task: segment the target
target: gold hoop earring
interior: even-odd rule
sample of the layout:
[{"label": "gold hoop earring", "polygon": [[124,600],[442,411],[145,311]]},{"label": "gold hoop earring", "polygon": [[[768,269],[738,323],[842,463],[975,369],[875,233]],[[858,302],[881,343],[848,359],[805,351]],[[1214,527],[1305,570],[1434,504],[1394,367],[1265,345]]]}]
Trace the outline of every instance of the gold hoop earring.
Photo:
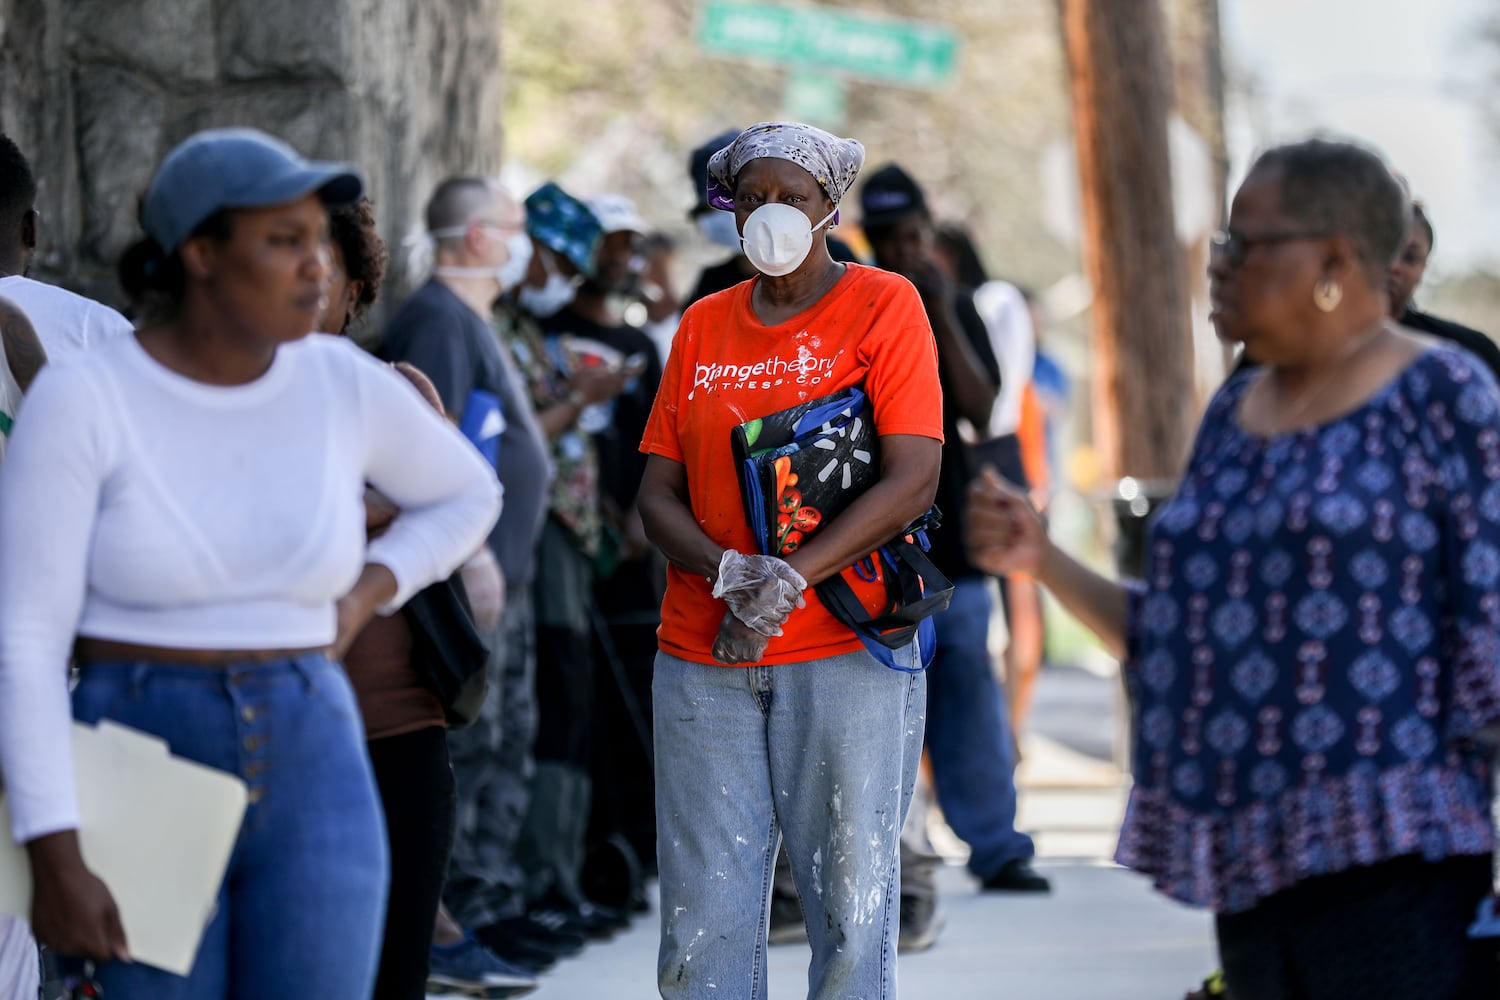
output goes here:
[{"label": "gold hoop earring", "polygon": [[1326,313],[1330,313],[1336,310],[1342,301],[1343,293],[1341,285],[1332,279],[1321,279],[1315,286],[1313,292],[1314,303],[1319,310]]}]

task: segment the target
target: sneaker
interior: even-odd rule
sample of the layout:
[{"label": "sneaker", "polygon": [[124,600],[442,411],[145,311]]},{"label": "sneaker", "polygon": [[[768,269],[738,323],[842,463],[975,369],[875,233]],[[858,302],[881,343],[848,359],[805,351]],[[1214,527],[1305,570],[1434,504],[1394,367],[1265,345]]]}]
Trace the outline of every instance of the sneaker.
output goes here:
[{"label": "sneaker", "polygon": [[773,892],[771,897],[768,934],[768,944],[773,945],[792,944],[807,941],[807,932],[803,913],[798,898],[794,895]]},{"label": "sneaker", "polygon": [[476,936],[490,948],[503,956],[504,952],[490,940],[491,936],[507,939],[519,939],[529,943],[539,944],[562,957],[570,957],[583,949],[587,938],[565,927],[566,921],[554,914],[538,915],[542,919],[534,919],[533,914],[528,913],[517,917],[503,919],[487,926],[476,930]]},{"label": "sneaker", "polygon": [[538,942],[491,933],[483,928],[474,933],[485,947],[512,966],[533,974],[544,972],[566,956]]},{"label": "sneaker", "polygon": [[593,939],[605,939],[613,936],[615,932],[628,926],[629,919],[623,912],[591,902],[575,903],[555,893],[544,898],[528,911],[528,918],[549,928],[565,930]]},{"label": "sneaker", "polygon": [[1016,858],[1006,863],[992,875],[982,882],[982,891],[995,891],[1041,893],[1051,892],[1051,882],[1035,870],[1030,858]]},{"label": "sneaker", "polygon": [[900,900],[900,920],[898,942],[898,952],[916,952],[926,950],[934,944],[945,924],[945,917],[935,896],[901,895]]},{"label": "sneaker", "polygon": [[428,993],[487,998],[491,1000],[522,996],[535,990],[539,984],[534,974],[508,963],[488,949],[472,936],[466,936],[461,942],[448,946],[434,945],[430,951],[430,965],[427,987]]}]

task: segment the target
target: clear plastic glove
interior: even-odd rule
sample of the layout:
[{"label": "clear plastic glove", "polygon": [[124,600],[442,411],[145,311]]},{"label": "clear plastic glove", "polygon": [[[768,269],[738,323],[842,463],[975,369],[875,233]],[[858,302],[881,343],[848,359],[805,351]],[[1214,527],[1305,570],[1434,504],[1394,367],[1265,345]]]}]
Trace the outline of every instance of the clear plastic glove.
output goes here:
[{"label": "clear plastic glove", "polygon": [[726,612],[712,647],[712,654],[717,662],[731,665],[760,662],[770,638],[743,624],[732,612]]},{"label": "clear plastic glove", "polygon": [[747,555],[727,548],[721,558],[712,596],[724,600],[733,614],[744,624],[764,636],[778,636],[782,634],[781,626],[793,610],[806,605],[801,592],[807,587],[806,580],[781,558],[759,555]]}]

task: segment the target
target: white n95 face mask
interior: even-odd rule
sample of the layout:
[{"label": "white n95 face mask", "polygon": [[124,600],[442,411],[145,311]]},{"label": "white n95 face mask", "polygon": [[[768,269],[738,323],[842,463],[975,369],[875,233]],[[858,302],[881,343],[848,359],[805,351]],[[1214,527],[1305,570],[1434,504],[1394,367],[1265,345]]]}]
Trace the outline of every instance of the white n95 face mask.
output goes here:
[{"label": "white n95 face mask", "polygon": [[533,253],[533,243],[529,234],[523,230],[507,238],[506,244],[508,256],[506,261],[497,271],[497,276],[500,282],[502,292],[517,286],[525,279]]},{"label": "white n95 face mask", "polygon": [[790,205],[779,203],[768,203],[754,210],[745,221],[741,243],[745,254],[755,268],[765,275],[774,277],[789,274],[803,263],[811,249],[814,232],[828,223],[838,213],[836,208],[815,225],[809,223],[808,217],[800,210]]},{"label": "white n95 face mask", "polygon": [[541,289],[524,284],[519,291],[519,302],[523,308],[537,318],[550,317],[572,302],[576,296],[576,285],[559,274],[549,274],[545,284]]},{"label": "white n95 face mask", "polygon": [[544,250],[540,257],[547,275],[545,284],[539,289],[525,283],[520,286],[518,296],[521,307],[537,318],[545,318],[553,315],[572,302],[576,296],[578,285],[582,283],[582,274],[569,278],[561,274],[553,263],[550,250]]},{"label": "white n95 face mask", "polygon": [[701,234],[710,242],[721,247],[739,252],[741,248],[739,235],[734,213],[720,210],[708,210],[697,216],[697,224]]},{"label": "white n95 face mask", "polygon": [[[493,277],[498,281],[503,292],[521,283],[526,276],[533,250],[531,237],[523,230],[506,238],[507,260],[496,268],[440,266],[433,269],[431,274],[441,277],[463,278],[472,277]],[[435,232],[433,236],[456,235],[466,230],[460,228],[456,233],[451,230]]]}]

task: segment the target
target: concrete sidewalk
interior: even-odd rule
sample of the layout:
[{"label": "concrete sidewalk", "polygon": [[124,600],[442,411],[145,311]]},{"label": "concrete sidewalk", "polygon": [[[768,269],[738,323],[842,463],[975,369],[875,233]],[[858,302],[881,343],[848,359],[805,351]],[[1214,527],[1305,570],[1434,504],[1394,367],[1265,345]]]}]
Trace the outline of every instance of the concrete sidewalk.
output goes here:
[{"label": "concrete sidewalk", "polygon": [[[1112,865],[1052,860],[1037,863],[1055,884],[1051,896],[1031,898],[976,893],[973,880],[959,867],[950,866],[939,876],[947,926],[931,951],[900,957],[898,975],[902,1000],[1177,1000],[1215,966],[1210,919],[1204,914],[1164,901],[1142,878]],[[654,914],[641,917],[624,936],[595,946],[543,976],[539,1000],[654,999],[657,922]],[[770,998],[805,997],[808,956],[806,945],[788,945],[770,949]]]},{"label": "concrete sidewalk", "polygon": [[[934,843],[951,862],[938,879],[947,926],[931,951],[901,957],[898,972],[902,1000],[1178,1000],[1216,966],[1211,916],[1164,900],[1142,877],[1109,864],[1129,783],[1112,759],[1117,741],[1119,705],[1115,678],[1077,669],[1049,668],[1039,685],[1037,704],[1018,777],[1021,793],[1018,826],[1036,835],[1039,868],[1053,880],[1054,893],[1041,897],[982,894],[962,866],[963,845],[943,828],[934,830]],[[638,918],[628,932],[563,963],[542,978],[539,1000],[647,1000],[657,996],[654,984],[658,926],[655,912]],[[769,995],[776,1000],[806,996],[807,945],[789,945],[770,949]]]}]

